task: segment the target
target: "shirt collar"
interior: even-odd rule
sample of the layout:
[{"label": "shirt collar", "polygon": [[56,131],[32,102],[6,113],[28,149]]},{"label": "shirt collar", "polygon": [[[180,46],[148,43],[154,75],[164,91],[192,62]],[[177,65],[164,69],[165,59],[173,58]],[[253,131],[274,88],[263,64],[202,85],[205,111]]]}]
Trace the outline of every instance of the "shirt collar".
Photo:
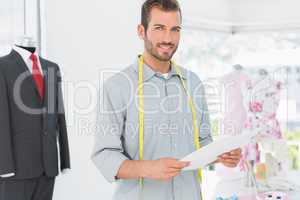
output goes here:
[{"label": "shirt collar", "polygon": [[[14,44],[13,49],[18,53],[19,53],[22,58],[26,63],[27,61],[30,57],[32,53],[22,48],[15,45]],[[34,53],[37,57],[38,59],[38,55],[35,51]]]},{"label": "shirt collar", "polygon": [[[154,76],[160,74],[159,72],[155,72],[150,66],[145,63],[144,62],[143,81],[145,82],[150,79]],[[176,71],[173,65],[174,65],[172,62],[170,71],[168,73],[170,74],[170,78],[172,76],[179,76]],[[134,64],[134,68],[137,73],[138,73],[139,63],[139,55],[135,60]],[[183,68],[179,66],[180,70],[181,70],[181,74],[183,79],[186,80],[186,70]]]}]

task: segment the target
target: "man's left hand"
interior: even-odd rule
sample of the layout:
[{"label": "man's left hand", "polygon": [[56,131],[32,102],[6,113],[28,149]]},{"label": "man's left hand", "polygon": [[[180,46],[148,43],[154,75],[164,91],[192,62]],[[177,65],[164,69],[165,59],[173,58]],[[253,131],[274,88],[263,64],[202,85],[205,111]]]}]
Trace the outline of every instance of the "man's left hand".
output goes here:
[{"label": "man's left hand", "polygon": [[236,167],[240,161],[242,156],[242,151],[239,147],[239,149],[236,149],[232,151],[225,153],[219,156],[217,162],[222,163],[224,166],[234,168],[232,167]]}]

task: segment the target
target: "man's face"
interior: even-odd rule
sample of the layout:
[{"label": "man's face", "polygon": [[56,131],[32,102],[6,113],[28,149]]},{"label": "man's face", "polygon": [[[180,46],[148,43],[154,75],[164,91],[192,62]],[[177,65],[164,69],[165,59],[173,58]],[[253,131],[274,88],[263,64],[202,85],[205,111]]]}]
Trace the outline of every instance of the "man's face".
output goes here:
[{"label": "man's face", "polygon": [[179,11],[170,11],[166,12],[154,7],[151,11],[149,24],[147,29],[143,36],[145,48],[147,52],[157,59],[161,61],[170,61],[177,49],[179,44],[181,27],[181,17]]}]

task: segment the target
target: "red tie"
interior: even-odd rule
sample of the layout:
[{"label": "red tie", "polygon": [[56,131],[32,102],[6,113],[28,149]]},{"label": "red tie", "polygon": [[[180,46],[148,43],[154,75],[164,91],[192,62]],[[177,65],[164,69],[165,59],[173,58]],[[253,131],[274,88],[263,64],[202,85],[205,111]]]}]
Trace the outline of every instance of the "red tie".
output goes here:
[{"label": "red tie", "polygon": [[44,95],[44,81],[43,76],[38,66],[37,56],[35,54],[31,54],[30,59],[31,59],[33,63],[32,70],[32,76],[34,80],[36,85],[41,98],[43,101]]}]

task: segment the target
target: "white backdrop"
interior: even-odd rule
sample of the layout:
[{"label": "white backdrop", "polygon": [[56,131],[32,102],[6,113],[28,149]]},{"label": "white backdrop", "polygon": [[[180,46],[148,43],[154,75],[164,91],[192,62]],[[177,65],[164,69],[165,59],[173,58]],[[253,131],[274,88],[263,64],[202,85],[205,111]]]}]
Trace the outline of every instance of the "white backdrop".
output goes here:
[{"label": "white backdrop", "polygon": [[129,3],[129,1],[101,1],[97,0],[83,1],[68,1],[53,0],[45,2],[45,14],[46,24],[45,29],[46,54],[48,58],[60,64],[60,66],[63,72],[65,101],[66,106],[71,153],[72,169],[69,173],[58,177],[55,191],[54,200],[72,199],[81,200],[87,200],[110,199],[114,188],[111,184],[108,184],[94,166],[90,159],[94,137],[96,89],[100,78],[100,70],[108,69],[120,69],[129,65],[140,51],[141,44],[136,34],[136,27],[138,23],[140,10],[138,3]]},{"label": "white backdrop", "polygon": [[[36,38],[37,34],[37,9],[36,0],[27,1],[25,6],[23,0],[0,0],[0,40],[0,56],[5,55],[9,53],[11,49],[11,45],[21,36],[25,34],[29,35]],[[24,20],[24,8],[26,8],[26,16]],[[25,26],[26,23],[26,28]]]}]

